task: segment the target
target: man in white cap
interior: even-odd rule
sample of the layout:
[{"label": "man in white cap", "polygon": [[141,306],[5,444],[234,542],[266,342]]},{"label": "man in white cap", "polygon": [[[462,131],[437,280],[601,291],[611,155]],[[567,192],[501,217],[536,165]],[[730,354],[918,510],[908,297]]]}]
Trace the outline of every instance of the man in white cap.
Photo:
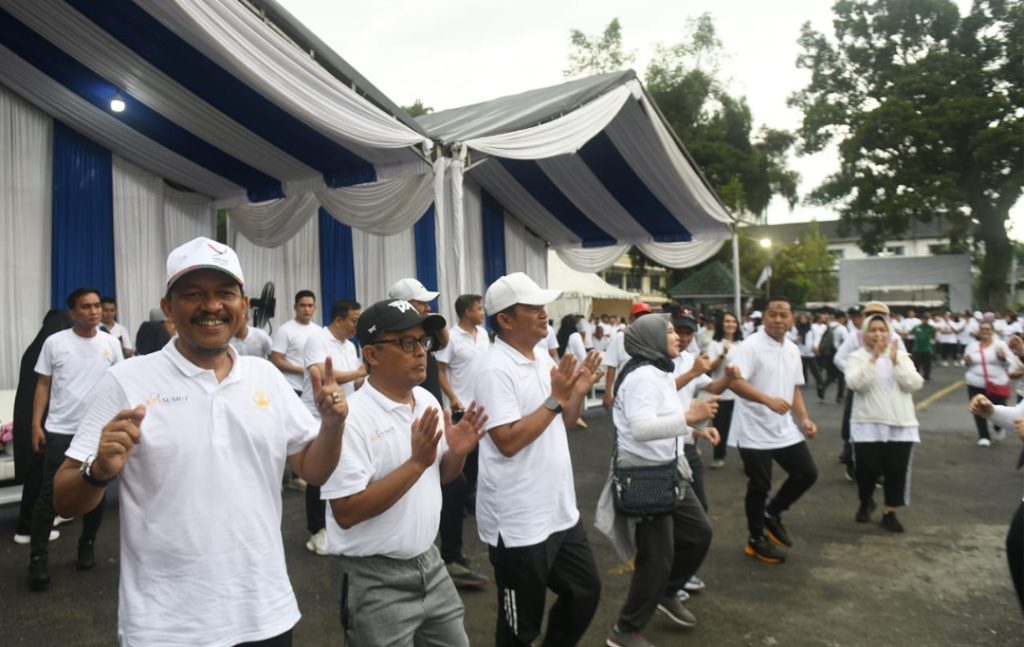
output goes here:
[{"label": "man in white cap", "polygon": [[572,646],[581,639],[597,609],[601,587],[596,565],[576,505],[573,475],[566,430],[578,420],[584,398],[600,375],[600,354],[590,351],[581,366],[570,352],[557,364],[535,346],[547,335],[547,315],[544,306],[558,296],[560,291],[542,289],[523,272],[501,277],[486,290],[484,305],[497,337],[477,376],[476,401],[488,410],[487,435],[480,441],[477,501],[477,522],[480,538],[487,544],[497,586],[499,612],[495,645],[530,645],[540,632],[548,588],[558,595],[549,617],[544,645]]},{"label": "man in white cap", "polygon": [[286,462],[309,483],[323,484],[338,463],[347,404],[327,359],[323,373],[315,372],[314,397],[323,418],[318,426],[279,371],[263,359],[239,356],[229,345],[248,307],[240,264],[233,249],[209,239],[199,237],[173,250],[167,260],[166,296],[160,301],[164,313],[176,323],[177,338],[159,352],[113,366],[99,381],[89,397],[91,402],[55,480],[55,508],[65,516],[79,516],[97,505],[110,482],[120,478],[121,534],[118,640],[122,645],[235,645],[249,643],[278,647],[291,646],[291,631],[301,616],[287,574],[282,540],[280,482]]}]

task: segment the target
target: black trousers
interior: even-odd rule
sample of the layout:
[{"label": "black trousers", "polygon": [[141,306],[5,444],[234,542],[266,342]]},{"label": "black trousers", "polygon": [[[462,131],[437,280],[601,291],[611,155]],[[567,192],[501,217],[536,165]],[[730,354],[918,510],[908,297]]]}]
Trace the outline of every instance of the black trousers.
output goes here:
[{"label": "black trousers", "polygon": [[1018,507],[1010,525],[1006,539],[1006,549],[1009,568],[1020,606],[1024,609],[1024,501]]},{"label": "black trousers", "polygon": [[933,353],[930,351],[916,351],[912,353],[912,359],[917,369],[925,380],[929,382],[931,375],[931,370],[933,358]]},{"label": "black trousers", "polygon": [[30,452],[28,456],[28,463],[25,469],[23,488],[16,530],[16,534],[30,535],[31,531],[31,524],[32,514],[42,486],[45,463],[44,453]]},{"label": "black trousers", "polygon": [[463,559],[463,521],[466,502],[469,490],[468,481],[465,474],[459,474],[457,478],[441,486],[442,504],[439,526],[440,546],[440,551],[442,559],[446,564]]},{"label": "black trousers", "polygon": [[810,357],[801,357],[805,382],[807,382],[808,373],[813,376],[816,389],[820,390],[822,387],[822,379],[817,357],[812,356]]},{"label": "black trousers", "polygon": [[735,400],[720,400],[718,409],[711,425],[719,432],[720,438],[720,442],[713,448],[713,458],[720,461],[726,457],[727,449],[727,442],[734,408]]},{"label": "black trousers", "polygon": [[711,542],[712,530],[709,520],[692,489],[687,487],[684,496],[677,504],[673,513],[644,518],[637,523],[635,537],[637,548],[635,566],[626,600],[619,614],[618,624],[621,629],[639,631],[645,627],[662,599],[674,595],[700,567],[706,556]]},{"label": "black trousers", "polygon": [[834,363],[834,354],[818,357],[826,372],[826,379],[821,388],[822,392],[826,392],[833,383],[837,384],[837,388],[836,401],[839,402],[843,398],[845,391],[845,374],[836,367]]},{"label": "black trousers", "polygon": [[[973,415],[974,420],[979,438],[990,439],[987,419],[981,416]],[[986,390],[982,387],[976,387],[967,384],[968,399],[969,401],[979,394],[986,394]],[[985,395],[995,405],[1006,405],[1007,398]],[[1000,429],[996,425],[995,429]]]},{"label": "black trousers", "polygon": [[692,479],[691,486],[705,513],[708,509],[708,505],[704,484],[704,469],[699,452],[695,444],[684,444],[684,454],[691,468],[692,474]]},{"label": "black trousers", "polygon": [[[49,536],[56,515],[53,500],[53,480],[55,474],[65,460],[65,454],[71,443],[73,435],[61,434],[46,432],[45,457],[44,471],[41,487],[31,516],[31,557],[46,559],[48,555],[48,546]],[[105,494],[94,509],[83,516],[82,530],[79,541],[81,543],[94,541],[103,517],[106,500]]]},{"label": "black trousers", "polygon": [[495,639],[495,646],[529,646],[540,633],[545,607],[546,590],[551,589],[558,597],[550,610],[546,635],[541,645],[553,647],[571,647],[580,641],[596,611],[601,594],[601,583],[595,561],[585,533],[582,518],[574,527],[553,534],[539,544],[513,548],[505,546],[500,536],[498,546],[489,546],[489,558],[494,569],[499,608]]},{"label": "black trousers", "polygon": [[[793,445],[777,449],[761,449],[739,448],[748,480],[745,504],[749,532],[752,539],[763,535],[765,511],[775,517],[781,515],[815,483],[818,472],[806,443],[802,441]],[[766,502],[771,490],[773,460],[789,475],[770,502]]]},{"label": "black trousers", "polygon": [[908,504],[909,472],[914,442],[858,442],[854,444],[855,460],[855,471],[860,502],[865,503],[873,499],[874,489],[880,475],[884,477],[884,501],[886,506],[897,508]]},{"label": "black trousers", "polygon": [[855,395],[852,390],[847,390],[846,395],[841,426],[841,438],[843,442],[843,447],[840,459],[840,462],[853,467],[854,463],[853,449],[850,440],[850,420],[852,413],[852,406]]},{"label": "black trousers", "polygon": [[289,629],[288,631],[275,637],[259,641],[240,643],[234,647],[292,647],[292,642],[293,630]]},{"label": "black trousers", "polygon": [[327,502],[321,499],[321,487],[308,484],[305,490],[305,505],[307,524],[307,530],[311,535],[326,527],[326,506]]}]

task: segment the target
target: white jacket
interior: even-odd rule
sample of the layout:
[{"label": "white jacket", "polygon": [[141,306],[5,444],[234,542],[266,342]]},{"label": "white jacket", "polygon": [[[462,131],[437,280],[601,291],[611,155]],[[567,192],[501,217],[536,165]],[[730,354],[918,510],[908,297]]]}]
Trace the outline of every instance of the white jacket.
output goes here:
[{"label": "white jacket", "polygon": [[846,385],[856,393],[851,414],[851,422],[874,423],[898,427],[918,426],[915,410],[911,394],[923,387],[923,379],[916,370],[909,355],[902,350],[898,351],[896,365],[890,362],[888,353],[883,354],[874,364],[870,362],[870,352],[863,346],[850,354],[845,374]]}]

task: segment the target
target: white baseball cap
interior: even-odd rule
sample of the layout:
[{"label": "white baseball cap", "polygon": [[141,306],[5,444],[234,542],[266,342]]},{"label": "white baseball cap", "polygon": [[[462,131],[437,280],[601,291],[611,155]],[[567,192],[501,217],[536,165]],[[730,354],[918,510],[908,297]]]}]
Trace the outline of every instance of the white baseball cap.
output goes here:
[{"label": "white baseball cap", "polygon": [[404,278],[393,284],[388,293],[389,299],[414,300],[424,302],[432,301],[438,297],[439,292],[433,291],[429,291],[419,280],[412,278]]},{"label": "white baseball cap", "polygon": [[527,275],[521,272],[517,272],[501,277],[489,286],[485,294],[484,303],[485,310],[488,315],[494,315],[516,304],[531,305],[546,305],[560,296],[561,290],[542,289]]},{"label": "white baseball cap", "polygon": [[245,285],[239,260],[234,250],[228,246],[205,237],[198,237],[176,248],[168,255],[166,269],[166,285],[168,289],[186,273],[201,269],[212,269],[219,270],[229,275],[241,285]]}]

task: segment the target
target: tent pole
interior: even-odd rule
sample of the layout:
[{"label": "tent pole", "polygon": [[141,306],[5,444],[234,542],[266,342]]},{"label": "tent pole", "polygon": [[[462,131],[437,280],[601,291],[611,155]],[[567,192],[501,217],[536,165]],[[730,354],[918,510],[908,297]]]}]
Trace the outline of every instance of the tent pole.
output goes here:
[{"label": "tent pole", "polygon": [[740,281],[740,269],[738,239],[738,231],[734,225],[732,239],[734,291],[734,312],[737,318],[742,317],[741,304]]}]

